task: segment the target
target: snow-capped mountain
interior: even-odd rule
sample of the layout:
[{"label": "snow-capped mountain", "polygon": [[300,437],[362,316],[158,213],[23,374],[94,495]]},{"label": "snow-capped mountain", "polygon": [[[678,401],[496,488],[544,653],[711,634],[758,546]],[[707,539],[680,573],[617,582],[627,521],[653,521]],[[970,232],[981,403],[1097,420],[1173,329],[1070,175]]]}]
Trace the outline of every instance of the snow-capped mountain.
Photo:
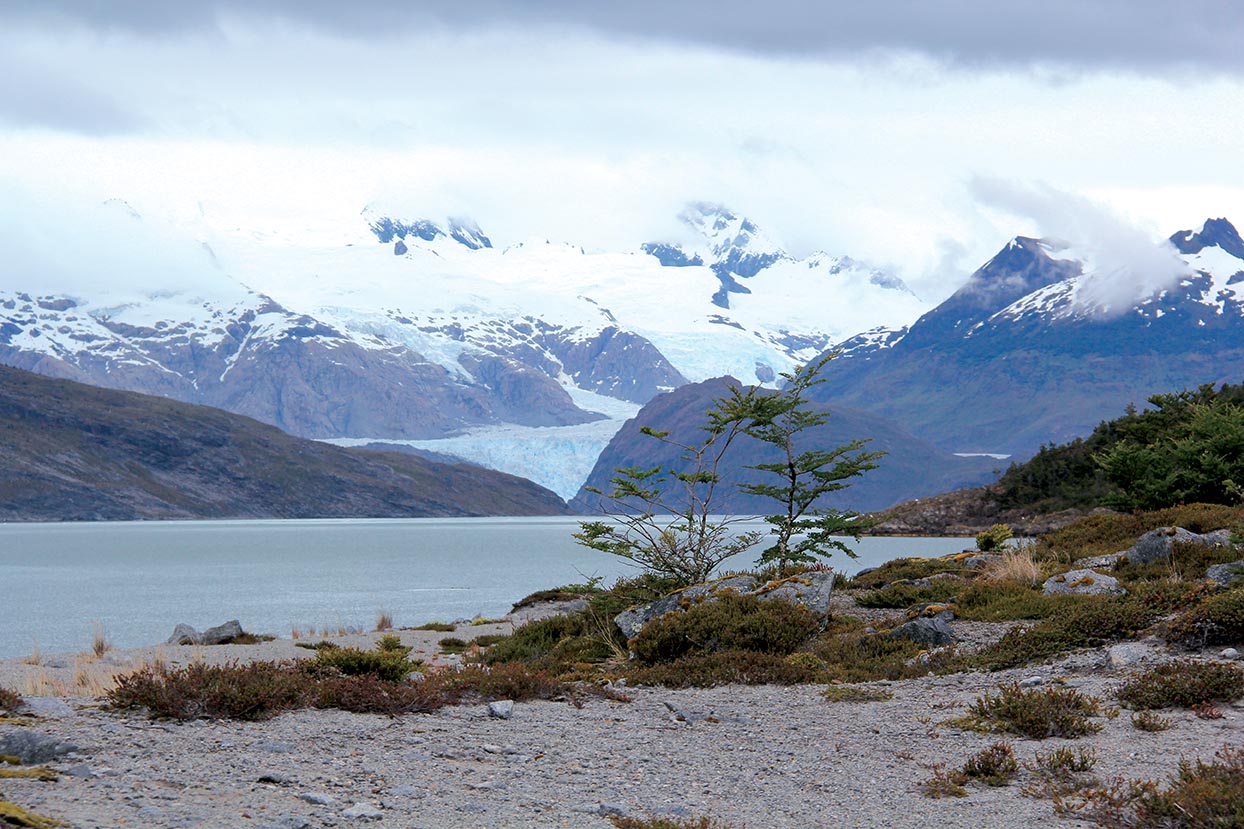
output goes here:
[{"label": "snow-capped mountain", "polygon": [[1160,273],[1123,268],[1108,269],[1057,241],[1016,238],[980,269],[952,297],[907,328],[878,328],[845,340],[817,394],[826,401],[859,406],[891,418],[914,433],[952,451],[1029,455],[1044,443],[1086,434],[1101,420],[1114,416],[1130,403],[1142,404],[1149,396],[1212,382],[1238,382],[1244,373],[1244,242],[1227,219],[1211,219],[1198,231],[1182,231],[1170,237],[1169,246],[1144,260],[1164,270]]},{"label": "snow-capped mountain", "polygon": [[[456,435],[455,453],[480,459],[517,458],[531,466],[533,447],[550,447],[541,467],[559,466],[558,489],[568,495],[578,489],[559,467],[585,468],[583,444],[601,448],[624,418],[661,391],[726,373],[765,383],[865,324],[901,324],[927,308],[896,279],[848,260],[821,254],[800,261],[787,254],[752,222],[718,206],[694,205],[680,217],[703,241],[687,251],[669,244],[664,258],[649,246],[629,252],[588,252],[574,245],[535,240],[500,248],[470,219],[403,218],[371,207],[338,234],[294,238],[207,223],[178,227],[179,237],[159,240],[163,266],[137,280],[123,259],[100,260],[89,245],[71,239],[54,256],[62,267],[35,273],[11,272],[0,287],[0,362],[77,380],[213,405],[268,421],[300,436],[357,441],[424,441]],[[112,206],[112,240],[139,260],[153,242],[151,223],[132,209]],[[535,440],[536,430],[576,427],[574,440]],[[486,447],[491,435],[510,449]],[[672,262],[675,249],[688,261]]]}]

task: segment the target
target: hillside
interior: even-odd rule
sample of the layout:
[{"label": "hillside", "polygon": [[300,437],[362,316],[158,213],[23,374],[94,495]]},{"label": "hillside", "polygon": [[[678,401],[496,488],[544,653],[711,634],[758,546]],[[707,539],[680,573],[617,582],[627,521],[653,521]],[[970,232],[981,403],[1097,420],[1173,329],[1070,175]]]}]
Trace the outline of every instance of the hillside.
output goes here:
[{"label": "hillside", "polygon": [[[806,447],[832,447],[866,438],[868,451],[887,451],[878,468],[852,480],[848,488],[837,493],[824,506],[862,511],[883,509],[900,500],[984,483],[996,477],[1000,462],[991,458],[959,457],[935,447],[868,412],[833,405],[828,423],[807,430]],[[644,426],[671,433],[671,438],[688,442],[701,440],[706,411],[712,407],[714,399],[724,395],[733,378],[717,378],[656,397],[620,430],[601,455],[582,491],[570,502],[572,507],[589,513],[597,510],[598,498],[586,490],[586,486],[606,490],[616,468],[678,465],[679,450],[640,432]],[[771,460],[768,446],[755,441],[740,441],[733,446],[721,471],[723,479],[733,483],[757,480],[761,474],[744,467]],[[773,501],[743,494],[730,487],[720,490],[719,510],[723,512],[763,514],[773,509]]]},{"label": "hillside", "polygon": [[48,378],[18,369],[0,366],[0,520],[19,521],[244,518],[396,517],[561,514],[566,507],[553,493],[520,478],[472,466],[436,463],[408,454],[345,449],[295,437],[251,419],[204,406]]}]

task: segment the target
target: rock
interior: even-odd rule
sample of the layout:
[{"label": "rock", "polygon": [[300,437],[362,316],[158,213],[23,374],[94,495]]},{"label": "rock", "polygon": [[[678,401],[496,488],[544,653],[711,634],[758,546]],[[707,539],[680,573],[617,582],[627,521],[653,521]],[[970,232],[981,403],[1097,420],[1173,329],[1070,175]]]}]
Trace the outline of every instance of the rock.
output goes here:
[{"label": "rock", "polygon": [[310,829],[313,825],[310,820],[302,816],[287,814],[278,816],[269,822],[261,824],[262,829]]},{"label": "rock", "polygon": [[200,635],[199,645],[217,645],[227,643],[243,635],[244,632],[238,620],[231,620],[223,624],[206,630]]},{"label": "rock", "polygon": [[1164,527],[1145,533],[1131,548],[1123,552],[1129,563],[1138,564],[1148,564],[1169,559],[1175,543],[1192,544],[1210,547],[1230,545],[1230,530],[1219,530],[1204,534],[1198,534],[1179,527]]},{"label": "rock", "polygon": [[418,683],[426,680],[426,676],[424,672],[415,670],[417,671],[410,671],[405,677],[405,681],[412,683]]},{"label": "rock", "polygon": [[1230,660],[1234,660],[1239,659],[1240,655],[1237,649],[1229,647],[1221,651],[1219,655],[1222,658]]},{"label": "rock", "polygon": [[989,564],[1002,561],[1004,557],[1000,554],[988,553],[979,553],[962,559],[960,563],[965,567],[972,569],[980,569]]},{"label": "rock", "polygon": [[0,733],[0,755],[16,756],[25,765],[32,765],[49,762],[62,756],[79,750],[78,746],[25,728],[14,728]]},{"label": "rock", "polygon": [[159,818],[164,816],[164,810],[154,805],[146,805],[138,810],[137,814],[139,817],[150,818]]},{"label": "rock", "polygon": [[1044,681],[1043,677],[1034,675],[1019,682],[1019,687],[1026,688],[1040,686]]},{"label": "rock", "polygon": [[43,719],[62,719],[76,716],[76,712],[63,699],[56,697],[29,697],[23,699],[23,712]]},{"label": "rock", "polygon": [[1151,649],[1139,642],[1123,642],[1110,646],[1107,650],[1108,663],[1112,668],[1121,669],[1133,667],[1144,661],[1151,653]]},{"label": "rock", "polygon": [[1081,569],[1108,568],[1113,568],[1117,563],[1125,554],[1120,552],[1095,556],[1076,560],[1073,563],[1073,567]]},{"label": "rock", "polygon": [[166,644],[173,645],[193,645],[200,644],[200,635],[194,627],[184,623],[180,623],[176,625],[171,636],[166,640]]},{"label": "rock", "polygon": [[1224,587],[1228,586],[1237,581],[1244,579],[1244,560],[1229,563],[1212,565],[1207,570],[1206,576],[1207,580]]},{"label": "rock", "polygon": [[299,795],[300,799],[306,802],[314,805],[329,806],[333,805],[337,802],[332,796],[325,793],[317,792],[304,792]]},{"label": "rock", "polygon": [[65,768],[62,773],[68,776],[83,779],[92,779],[98,776],[91,767],[84,763],[78,763]]},{"label": "rock", "polygon": [[1114,577],[1088,569],[1079,569],[1053,576],[1045,581],[1043,591],[1044,595],[1068,594],[1079,595],[1121,595],[1127,592]]},{"label": "rock", "polygon": [[723,594],[751,595],[763,601],[786,601],[793,604],[801,604],[820,617],[828,613],[835,574],[832,570],[806,572],[797,576],[761,585],[750,575],[735,576],[691,586],[651,603],[627,610],[615,617],[615,622],[628,639],[635,637],[650,622],[672,612],[682,612],[699,602],[710,601]]},{"label": "rock", "polygon": [[509,720],[513,717],[514,703],[512,700],[499,700],[488,703],[488,713],[490,717]]},{"label": "rock", "polygon": [[379,819],[383,817],[382,810],[371,804],[359,802],[341,812],[343,816],[349,819]]},{"label": "rock", "polygon": [[289,778],[280,772],[268,770],[263,772],[256,778],[256,782],[261,783],[267,783],[281,785],[285,785],[291,782]]},{"label": "rock", "polygon": [[940,617],[919,617],[899,626],[887,634],[891,639],[906,638],[921,644],[932,646],[939,646],[954,643],[956,639],[947,621]]}]

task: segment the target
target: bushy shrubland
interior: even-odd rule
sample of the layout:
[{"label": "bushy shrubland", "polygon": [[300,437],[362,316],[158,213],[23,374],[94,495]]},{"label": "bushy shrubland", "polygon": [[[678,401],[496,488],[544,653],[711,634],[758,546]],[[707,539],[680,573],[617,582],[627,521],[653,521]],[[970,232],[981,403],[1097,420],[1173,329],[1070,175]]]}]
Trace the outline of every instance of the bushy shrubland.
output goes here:
[{"label": "bushy shrubland", "polygon": [[1011,629],[997,642],[983,649],[970,660],[971,665],[989,670],[1000,670],[1047,658],[1076,648],[1098,646],[1131,637],[1151,624],[1154,612],[1142,604],[1128,597],[1109,598],[1085,597],[1081,602],[1068,605],[1062,613],[1050,617],[1031,627]]},{"label": "bushy shrubland", "polygon": [[1189,708],[1202,703],[1216,701],[1231,701],[1244,697],[1244,668],[1234,664],[1185,660],[1175,660],[1132,675],[1117,691],[1118,700],[1131,709],[1157,709],[1175,706]]},{"label": "bushy shrubland", "polygon": [[725,595],[695,605],[683,612],[671,613],[648,624],[630,643],[637,662],[642,665],[669,662],[687,655],[729,651],[746,651],[784,656],[794,652],[820,630],[821,620],[804,606],[782,601],[764,601],[752,596]]},{"label": "bushy shrubland", "polygon": [[1073,689],[1050,688],[1026,690],[1013,683],[1001,686],[997,695],[985,693],[969,706],[969,717],[982,727],[1039,740],[1054,737],[1075,738],[1100,731],[1100,725],[1089,721],[1089,717],[1097,716],[1100,712],[1098,701]]}]

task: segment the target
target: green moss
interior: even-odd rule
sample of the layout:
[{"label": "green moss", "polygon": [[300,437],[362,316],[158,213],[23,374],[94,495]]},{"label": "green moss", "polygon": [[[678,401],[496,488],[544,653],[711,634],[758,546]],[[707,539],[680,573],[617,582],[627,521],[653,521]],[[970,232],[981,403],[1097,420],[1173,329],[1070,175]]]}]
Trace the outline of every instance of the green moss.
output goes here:
[{"label": "green moss", "polygon": [[0,822],[28,829],[56,829],[60,827],[68,827],[69,824],[32,813],[10,802],[0,800]]},{"label": "green moss", "polygon": [[32,767],[34,768],[10,769],[0,769],[0,779],[32,779],[47,782],[54,782],[59,778],[59,774],[55,770],[44,767]]}]

